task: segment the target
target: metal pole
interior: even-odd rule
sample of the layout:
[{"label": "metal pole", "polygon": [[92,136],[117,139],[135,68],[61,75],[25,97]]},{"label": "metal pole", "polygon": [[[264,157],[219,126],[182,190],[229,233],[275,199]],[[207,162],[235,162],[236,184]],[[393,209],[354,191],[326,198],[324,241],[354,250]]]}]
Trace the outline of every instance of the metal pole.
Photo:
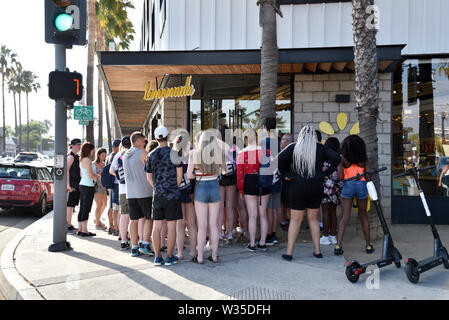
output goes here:
[{"label": "metal pole", "polygon": [[[53,236],[53,243],[49,248],[49,252],[59,252],[69,250],[71,249],[70,244],[67,240],[67,222],[66,218],[67,206],[67,150],[67,110],[65,102],[61,101],[56,101],[55,110],[55,158],[63,159],[64,168],[63,169],[64,173],[62,179],[55,178],[54,182],[55,186],[54,205]],[[57,71],[64,71],[66,67],[66,46],[55,44],[55,66]],[[57,170],[56,165],[55,166],[55,170]]]}]

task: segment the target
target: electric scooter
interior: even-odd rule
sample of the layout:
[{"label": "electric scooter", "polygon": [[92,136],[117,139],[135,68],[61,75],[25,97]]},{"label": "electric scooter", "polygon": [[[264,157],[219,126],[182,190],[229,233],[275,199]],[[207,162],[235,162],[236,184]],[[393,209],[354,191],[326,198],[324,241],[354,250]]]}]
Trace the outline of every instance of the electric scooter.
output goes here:
[{"label": "electric scooter", "polygon": [[345,262],[346,270],[345,272],[348,280],[353,283],[356,283],[359,279],[360,275],[366,272],[367,268],[372,265],[376,265],[379,269],[394,263],[397,268],[401,268],[401,261],[402,257],[398,249],[394,247],[393,239],[392,238],[384,216],[382,208],[376,190],[375,186],[372,180],[372,176],[376,173],[387,170],[388,168],[384,167],[375,170],[371,170],[364,173],[344,180],[345,181],[360,180],[363,176],[366,179],[368,192],[374,205],[383,230],[384,236],[382,254],[381,259],[362,264],[354,260]]},{"label": "electric scooter", "polygon": [[405,259],[405,272],[409,281],[415,284],[419,282],[420,274],[431,269],[443,264],[446,269],[449,269],[449,259],[447,250],[442,243],[435,225],[432,219],[430,210],[427,203],[418,175],[418,172],[434,168],[434,165],[419,169],[415,166],[409,169],[404,173],[395,175],[394,178],[410,175],[415,180],[424,209],[429,221],[434,239],[434,251],[433,256],[418,262],[412,258]]}]

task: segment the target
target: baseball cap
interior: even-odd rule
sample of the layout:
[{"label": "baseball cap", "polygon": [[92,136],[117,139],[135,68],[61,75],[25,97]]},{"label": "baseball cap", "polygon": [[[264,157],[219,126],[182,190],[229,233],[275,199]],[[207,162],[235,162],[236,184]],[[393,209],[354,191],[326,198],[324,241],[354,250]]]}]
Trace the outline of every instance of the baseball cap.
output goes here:
[{"label": "baseball cap", "polygon": [[168,135],[169,133],[167,128],[163,126],[162,126],[155,128],[154,134],[156,139],[165,139]]},{"label": "baseball cap", "polygon": [[73,146],[82,142],[80,139],[73,139],[70,144],[70,146]]},{"label": "baseball cap", "polygon": [[121,140],[117,140],[119,139],[115,140],[114,139],[113,146],[113,147],[118,148],[120,146],[121,142]]},{"label": "baseball cap", "polygon": [[131,141],[130,136],[125,136],[124,138],[123,136],[121,143],[124,148],[130,149],[131,147]]}]

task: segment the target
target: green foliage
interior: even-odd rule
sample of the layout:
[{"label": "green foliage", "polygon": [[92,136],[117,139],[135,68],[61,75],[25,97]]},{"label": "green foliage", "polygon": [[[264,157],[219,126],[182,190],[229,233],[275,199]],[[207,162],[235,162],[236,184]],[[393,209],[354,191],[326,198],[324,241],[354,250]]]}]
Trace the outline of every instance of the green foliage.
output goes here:
[{"label": "green foliage", "polygon": [[43,121],[39,121],[31,120],[29,124],[29,126],[25,125],[24,126],[26,132],[29,128],[30,140],[30,149],[32,150],[28,150],[26,151],[36,150],[40,148],[41,143],[44,139],[42,137],[47,134],[52,126],[51,122],[48,120]]}]

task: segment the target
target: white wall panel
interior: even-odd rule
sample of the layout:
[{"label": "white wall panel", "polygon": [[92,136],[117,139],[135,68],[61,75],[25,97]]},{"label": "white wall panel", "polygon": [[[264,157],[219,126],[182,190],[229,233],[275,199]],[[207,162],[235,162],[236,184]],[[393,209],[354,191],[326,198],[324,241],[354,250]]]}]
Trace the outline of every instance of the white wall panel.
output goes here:
[{"label": "white wall panel", "polygon": [[232,45],[231,42],[231,1],[227,0],[216,0],[216,6],[215,10],[216,14],[215,25],[215,47],[217,50],[224,49],[230,49]]},{"label": "white wall panel", "polygon": [[216,13],[215,8],[215,4],[216,0],[201,0],[201,15],[200,19],[201,23],[201,43],[200,50],[215,50],[215,15]]},{"label": "white wall panel", "polygon": [[256,0],[246,0],[247,8],[246,10],[247,14],[246,31],[247,49],[259,49],[261,45],[261,40],[262,34],[261,29],[259,25],[259,8],[256,3]]},{"label": "white wall panel", "polygon": [[246,1],[238,0],[231,0],[231,14],[232,18],[231,35],[231,49],[246,49]]},{"label": "white wall panel", "polygon": [[201,28],[200,17],[199,17],[201,10],[200,4],[201,0],[187,0],[186,9],[186,27],[185,31],[186,43],[186,50],[192,50],[201,46]]},{"label": "white wall panel", "polygon": [[[167,0],[167,23],[162,37],[160,40],[159,19],[159,1],[156,1],[156,50],[193,50],[199,46],[199,50],[238,49],[259,49],[261,45],[261,29],[259,25],[259,8],[256,4],[257,0]],[[380,11],[380,30],[377,36],[378,45],[406,44],[402,54],[449,53],[449,0],[374,0]],[[278,17],[278,47],[285,48],[353,46],[352,23],[352,3],[348,2],[339,3],[292,5],[281,5],[284,18]]]}]

